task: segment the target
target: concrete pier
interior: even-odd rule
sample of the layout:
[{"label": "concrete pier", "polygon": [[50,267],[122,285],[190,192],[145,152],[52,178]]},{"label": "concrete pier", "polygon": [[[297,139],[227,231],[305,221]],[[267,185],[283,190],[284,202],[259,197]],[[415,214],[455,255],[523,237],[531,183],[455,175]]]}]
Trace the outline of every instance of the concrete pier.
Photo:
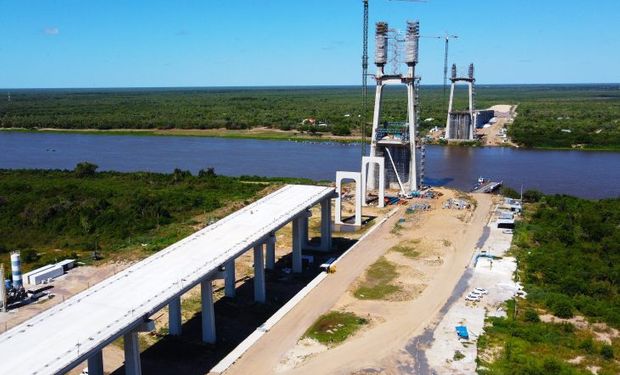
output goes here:
[{"label": "concrete pier", "polygon": [[212,280],[201,281],[201,290],[202,312],[202,334],[203,342],[210,344],[214,344],[216,340],[215,318],[214,314],[213,297]]},{"label": "concrete pier", "polygon": [[101,349],[88,358],[87,362],[88,372],[89,370],[89,375],[104,375],[103,364],[103,357]]},{"label": "concrete pier", "polygon": [[181,304],[181,300],[180,295],[170,300],[169,307],[169,334],[175,336],[180,336],[182,332],[182,325]]},{"label": "concrete pier", "polygon": [[267,239],[266,244],[266,269],[273,270],[275,269],[275,262],[276,258],[275,253],[275,246],[276,240],[275,233],[270,233]]},{"label": "concrete pier", "polygon": [[294,273],[301,273],[303,268],[302,265],[302,248],[304,243],[302,233],[303,235],[303,216],[299,216],[292,221],[293,230],[292,231],[292,268]]},{"label": "concrete pier", "polygon": [[125,334],[124,337],[125,368],[125,375],[141,375],[141,366],[139,345],[138,334],[135,330]]},{"label": "concrete pier", "polygon": [[263,244],[258,245],[254,246],[254,283],[254,294],[255,302],[261,303],[265,303],[266,299],[265,280],[265,271],[263,249]]},{"label": "concrete pier", "polygon": [[225,274],[226,272],[225,281],[225,296],[230,298],[234,298],[236,294],[236,287],[235,282],[236,284],[235,267],[235,260],[234,258],[230,260],[225,264]]},{"label": "concrete pier", "polygon": [[332,236],[331,213],[331,199],[326,199],[320,202],[321,212],[321,236],[320,249],[323,251],[330,251],[332,244]]}]

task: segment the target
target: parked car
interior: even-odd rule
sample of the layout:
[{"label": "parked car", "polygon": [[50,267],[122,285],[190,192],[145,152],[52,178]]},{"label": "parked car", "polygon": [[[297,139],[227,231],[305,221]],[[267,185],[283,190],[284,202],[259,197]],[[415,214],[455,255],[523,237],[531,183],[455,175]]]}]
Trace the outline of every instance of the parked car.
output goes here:
[{"label": "parked car", "polygon": [[466,302],[467,301],[476,302],[480,301],[480,297],[478,296],[469,294],[469,295],[465,297]]},{"label": "parked car", "polygon": [[512,234],[515,232],[511,229],[505,229],[501,231],[503,232],[501,233],[508,234]]},{"label": "parked car", "polygon": [[488,294],[488,290],[485,290],[487,289],[477,287],[477,288],[474,289],[475,292],[485,295]]}]

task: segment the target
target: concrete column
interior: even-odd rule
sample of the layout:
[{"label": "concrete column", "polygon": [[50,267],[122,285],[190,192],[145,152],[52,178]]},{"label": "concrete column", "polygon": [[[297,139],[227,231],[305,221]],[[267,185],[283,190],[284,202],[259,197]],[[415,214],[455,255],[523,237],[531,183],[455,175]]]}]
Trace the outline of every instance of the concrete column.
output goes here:
[{"label": "concrete column", "polygon": [[303,221],[303,217],[296,217],[292,222],[293,229],[292,234],[292,268],[294,273],[302,273],[302,254],[303,240],[302,236],[303,230],[302,231]]},{"label": "concrete column", "polygon": [[205,280],[201,282],[202,319],[202,332],[203,342],[210,344],[214,344],[216,341],[215,318],[214,313],[213,299],[212,280]]},{"label": "concrete column", "polygon": [[261,303],[265,303],[266,299],[265,282],[265,270],[264,265],[263,244],[254,246],[254,294],[255,302]]},{"label": "concrete column", "polygon": [[236,284],[235,267],[235,260],[234,258],[230,260],[225,264],[225,296],[230,298],[234,298],[236,294],[236,287],[235,282]]},{"label": "concrete column", "polygon": [[[376,92],[373,119],[371,139],[371,145],[370,152],[369,156],[376,156],[377,152],[376,147],[376,132],[379,125],[380,118],[381,114],[381,108],[383,89],[383,85],[382,81],[378,80],[376,87]],[[367,188],[371,190],[376,189],[375,180],[375,167],[373,163],[368,166],[368,176],[370,176],[367,181]]]},{"label": "concrete column", "polygon": [[306,249],[309,245],[309,215],[304,215],[301,219],[301,227],[302,247]]},{"label": "concrete column", "polygon": [[320,247],[322,251],[331,251],[332,239],[331,213],[331,198],[328,198],[321,201],[321,238]]},{"label": "concrete column", "polygon": [[180,336],[182,332],[182,326],[181,303],[181,299],[179,295],[170,300],[169,307],[169,334],[175,336]]},{"label": "concrete column", "polygon": [[134,331],[124,334],[124,344],[125,366],[125,375],[141,375],[141,370],[140,351],[139,346],[138,333]]},{"label": "concrete column", "polygon": [[272,270],[276,269],[275,268],[275,246],[276,240],[275,233],[270,233],[267,239],[266,246],[266,268]]},{"label": "concrete column", "polygon": [[104,375],[103,364],[103,360],[102,351],[100,350],[87,359],[87,364],[89,375]]},{"label": "concrete column", "polygon": [[453,81],[451,84],[449,99],[449,102],[447,119],[446,126],[445,139],[453,139],[451,138],[455,136],[451,133],[450,126],[450,112],[452,112],[453,104],[454,92],[455,88],[455,84]]}]

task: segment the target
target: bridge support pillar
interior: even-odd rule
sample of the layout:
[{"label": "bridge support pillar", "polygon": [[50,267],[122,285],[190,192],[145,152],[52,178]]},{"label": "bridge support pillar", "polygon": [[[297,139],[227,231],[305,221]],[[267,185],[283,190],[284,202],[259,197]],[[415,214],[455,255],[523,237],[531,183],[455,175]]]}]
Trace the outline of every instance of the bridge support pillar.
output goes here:
[{"label": "bridge support pillar", "polygon": [[320,250],[327,252],[331,250],[332,244],[332,236],[331,213],[331,198],[321,200],[320,207],[321,205],[321,233]]},{"label": "bridge support pillar", "polygon": [[103,351],[99,350],[90,357],[88,358],[87,363],[89,375],[91,374],[94,375],[104,375],[103,364],[103,357],[102,352]]},{"label": "bridge support pillar", "polygon": [[180,336],[182,332],[182,326],[181,303],[181,298],[182,297],[178,296],[170,300],[169,307],[169,334],[175,336]]},{"label": "bridge support pillar", "polygon": [[292,232],[292,268],[294,273],[302,273],[302,248],[304,243],[303,238],[303,217],[296,217],[292,222],[293,229]]},{"label": "bridge support pillar", "polygon": [[202,319],[202,336],[203,342],[210,344],[214,344],[216,340],[215,318],[214,314],[213,297],[212,280],[205,280],[201,282]]},{"label": "bridge support pillar", "polygon": [[261,303],[265,303],[266,299],[265,282],[265,270],[263,250],[263,243],[258,245],[254,246],[254,293],[255,302]]},{"label": "bridge support pillar", "polygon": [[270,233],[267,239],[266,244],[266,268],[272,270],[276,269],[275,268],[275,246],[276,240],[275,233]]},{"label": "bridge support pillar", "polygon": [[141,365],[139,343],[138,334],[135,330],[124,335],[124,344],[125,366],[125,375],[141,375]]},{"label": "bridge support pillar", "polygon": [[236,289],[235,285],[236,281],[235,270],[235,260],[234,258],[225,263],[225,296],[230,298],[234,298],[236,294]]},{"label": "bridge support pillar", "polygon": [[301,230],[302,244],[302,248],[308,248],[310,244],[309,237],[309,217],[312,213],[308,212],[301,218]]}]

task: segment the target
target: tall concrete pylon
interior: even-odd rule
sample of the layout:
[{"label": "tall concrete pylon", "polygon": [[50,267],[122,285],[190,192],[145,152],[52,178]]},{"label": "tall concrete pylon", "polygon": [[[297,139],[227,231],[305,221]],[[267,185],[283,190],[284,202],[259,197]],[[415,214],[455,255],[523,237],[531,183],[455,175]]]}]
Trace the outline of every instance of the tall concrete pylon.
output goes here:
[{"label": "tall concrete pylon", "polygon": [[[377,70],[375,75],[376,87],[370,157],[384,157],[385,165],[385,181],[379,181],[376,165],[370,164],[368,168],[367,188],[371,190],[377,189],[377,183],[383,184],[393,188],[400,188],[399,176],[403,182],[404,188],[410,191],[418,190],[421,182],[419,176],[416,155],[417,118],[416,111],[418,105],[415,93],[415,87],[418,81],[415,76],[415,68],[418,61],[419,21],[408,21],[405,42],[405,63],[407,67],[407,74],[385,74],[385,66],[388,61],[388,24],[384,22],[377,22],[376,27],[375,40],[376,44],[375,63]],[[407,93],[407,118],[405,122],[390,123],[381,121],[382,100],[385,85],[405,84]]]},{"label": "tall concrete pylon", "polygon": [[[451,84],[445,135],[446,140],[474,140],[476,123],[475,100],[475,89],[474,66],[472,62],[469,67],[467,77],[458,77],[457,72],[456,65],[452,64]],[[465,82],[468,86],[468,101],[469,105],[467,111],[454,111],[453,107],[454,101],[454,95],[455,87],[458,82]]]}]

